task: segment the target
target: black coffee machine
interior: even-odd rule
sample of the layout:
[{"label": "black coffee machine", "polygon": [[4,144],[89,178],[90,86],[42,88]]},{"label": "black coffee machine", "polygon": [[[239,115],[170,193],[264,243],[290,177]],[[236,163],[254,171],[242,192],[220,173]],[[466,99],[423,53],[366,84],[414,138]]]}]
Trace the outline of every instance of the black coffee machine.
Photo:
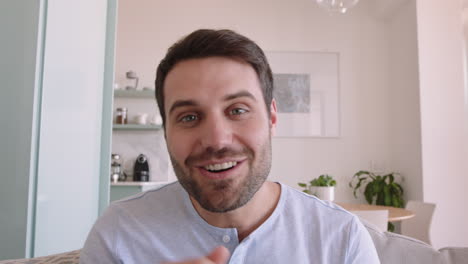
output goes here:
[{"label": "black coffee machine", "polygon": [[148,161],[147,157],[143,154],[140,154],[137,158],[134,167],[133,181],[140,181],[145,182],[149,181],[149,168]]}]

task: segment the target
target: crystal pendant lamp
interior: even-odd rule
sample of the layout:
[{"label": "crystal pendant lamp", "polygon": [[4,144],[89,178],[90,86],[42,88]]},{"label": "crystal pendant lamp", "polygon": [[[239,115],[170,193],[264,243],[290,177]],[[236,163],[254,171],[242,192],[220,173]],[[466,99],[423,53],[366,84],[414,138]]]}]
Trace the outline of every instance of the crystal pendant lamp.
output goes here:
[{"label": "crystal pendant lamp", "polygon": [[359,0],[316,0],[317,3],[320,7],[332,12],[342,13],[346,13],[348,9],[352,7],[357,4]]}]

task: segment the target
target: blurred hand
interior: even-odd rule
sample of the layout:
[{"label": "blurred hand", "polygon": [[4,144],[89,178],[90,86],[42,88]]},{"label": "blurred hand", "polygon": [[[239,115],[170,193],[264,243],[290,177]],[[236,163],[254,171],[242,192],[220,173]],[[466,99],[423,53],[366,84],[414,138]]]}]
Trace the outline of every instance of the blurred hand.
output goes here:
[{"label": "blurred hand", "polygon": [[186,261],[178,262],[164,263],[167,264],[226,264],[229,258],[230,254],[228,250],[224,247],[220,246],[216,248],[209,254],[210,255],[197,259],[190,260]]}]

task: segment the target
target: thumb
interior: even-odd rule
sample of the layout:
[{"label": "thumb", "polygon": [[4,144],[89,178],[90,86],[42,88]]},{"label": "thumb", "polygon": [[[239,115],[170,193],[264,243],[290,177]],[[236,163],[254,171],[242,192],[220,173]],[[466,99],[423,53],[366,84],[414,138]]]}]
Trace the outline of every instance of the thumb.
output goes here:
[{"label": "thumb", "polygon": [[210,260],[217,264],[223,264],[227,263],[228,258],[229,260],[230,253],[227,248],[223,247],[224,246],[220,246],[216,248],[206,257]]}]

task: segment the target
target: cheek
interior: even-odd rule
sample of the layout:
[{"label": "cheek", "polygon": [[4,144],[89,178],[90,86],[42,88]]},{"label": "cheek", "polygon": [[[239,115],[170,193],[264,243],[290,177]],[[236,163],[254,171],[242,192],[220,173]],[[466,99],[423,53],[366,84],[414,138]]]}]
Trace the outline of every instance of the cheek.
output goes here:
[{"label": "cheek", "polygon": [[248,125],[240,126],[238,131],[239,131],[238,135],[240,136],[242,142],[250,148],[257,151],[263,146],[265,141],[269,140],[270,134],[270,129],[268,124],[260,122],[252,122],[252,123]]},{"label": "cheek", "polygon": [[176,159],[179,163],[183,163],[185,159],[189,154],[191,142],[190,141],[190,137],[178,134],[179,133],[170,132],[171,134],[168,133],[167,139],[166,137],[168,150],[172,157]]}]

